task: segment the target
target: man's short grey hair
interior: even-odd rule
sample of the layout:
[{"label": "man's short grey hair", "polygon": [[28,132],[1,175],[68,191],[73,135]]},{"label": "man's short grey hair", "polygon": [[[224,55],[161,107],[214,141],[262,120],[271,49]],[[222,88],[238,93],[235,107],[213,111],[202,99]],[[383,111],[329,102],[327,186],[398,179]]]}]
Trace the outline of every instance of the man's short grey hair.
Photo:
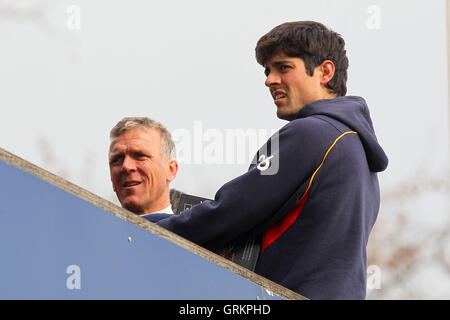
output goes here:
[{"label": "man's short grey hair", "polygon": [[141,127],[147,129],[154,129],[159,131],[161,135],[162,155],[164,160],[175,159],[176,157],[175,145],[172,139],[170,132],[160,123],[147,117],[125,117],[115,125],[112,129],[110,133],[110,139],[112,140],[118,137],[127,130],[137,127]]}]

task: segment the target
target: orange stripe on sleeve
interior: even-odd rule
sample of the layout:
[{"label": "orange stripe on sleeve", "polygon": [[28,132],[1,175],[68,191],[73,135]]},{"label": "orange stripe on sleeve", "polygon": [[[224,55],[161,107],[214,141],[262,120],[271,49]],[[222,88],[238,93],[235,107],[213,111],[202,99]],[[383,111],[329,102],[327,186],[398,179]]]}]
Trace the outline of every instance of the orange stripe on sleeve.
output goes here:
[{"label": "orange stripe on sleeve", "polygon": [[308,197],[308,192],[310,188],[316,174],[322,166],[329,153],[340,139],[344,136],[348,134],[358,134],[354,131],[347,131],[339,136],[328,149],[324,156],[322,161],[312,175],[309,182],[308,187],[292,210],[286,214],[284,218],[280,221],[271,226],[266,232],[263,237],[263,241],[261,251],[261,253],[272,243],[279,237],[295,222],[299,215]]}]

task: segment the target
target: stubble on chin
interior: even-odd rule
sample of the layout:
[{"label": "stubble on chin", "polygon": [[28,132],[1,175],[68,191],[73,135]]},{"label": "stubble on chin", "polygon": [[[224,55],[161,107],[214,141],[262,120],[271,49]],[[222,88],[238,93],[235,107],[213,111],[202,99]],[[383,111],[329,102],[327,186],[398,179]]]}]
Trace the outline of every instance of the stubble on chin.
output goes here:
[{"label": "stubble on chin", "polygon": [[138,215],[143,214],[143,210],[142,206],[132,201],[127,201],[126,199],[121,203],[123,208],[134,213]]}]

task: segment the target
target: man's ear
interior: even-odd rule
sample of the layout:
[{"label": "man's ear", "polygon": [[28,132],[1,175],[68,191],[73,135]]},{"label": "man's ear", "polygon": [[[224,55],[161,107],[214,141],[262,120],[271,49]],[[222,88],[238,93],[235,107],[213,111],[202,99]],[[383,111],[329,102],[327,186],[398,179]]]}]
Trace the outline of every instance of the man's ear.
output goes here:
[{"label": "man's ear", "polygon": [[170,182],[175,179],[178,169],[178,161],[177,163],[176,159],[169,159],[167,165],[168,165],[167,178],[166,177],[167,182]]},{"label": "man's ear", "polygon": [[323,63],[319,66],[320,70],[320,84],[324,86],[330,81],[331,81],[334,76],[335,72],[335,68],[334,63],[330,60],[326,60],[322,62]]}]

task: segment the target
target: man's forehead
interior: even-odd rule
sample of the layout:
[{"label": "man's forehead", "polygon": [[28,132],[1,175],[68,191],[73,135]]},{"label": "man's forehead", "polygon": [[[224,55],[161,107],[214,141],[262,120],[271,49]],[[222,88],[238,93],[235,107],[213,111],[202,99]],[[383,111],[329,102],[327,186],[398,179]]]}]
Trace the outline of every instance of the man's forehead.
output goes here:
[{"label": "man's forehead", "polygon": [[286,62],[292,62],[301,58],[289,56],[284,53],[284,51],[279,51],[275,53],[266,61],[265,67],[266,66],[268,66],[270,64]]},{"label": "man's forehead", "polygon": [[159,146],[160,142],[160,134],[158,130],[150,128],[137,127],[128,129],[123,132],[117,137],[111,140],[110,148],[110,152],[114,150],[129,148],[131,149],[142,148],[151,149],[151,148]]}]

